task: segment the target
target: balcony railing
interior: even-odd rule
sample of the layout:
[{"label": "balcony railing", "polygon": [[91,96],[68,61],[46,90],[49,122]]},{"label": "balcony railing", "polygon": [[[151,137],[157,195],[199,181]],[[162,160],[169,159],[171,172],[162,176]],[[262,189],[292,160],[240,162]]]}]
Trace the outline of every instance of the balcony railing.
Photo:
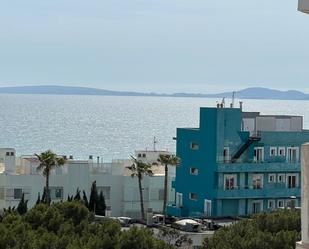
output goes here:
[{"label": "balcony railing", "polygon": [[292,196],[300,197],[300,187],[291,188],[283,187],[275,187],[255,188],[252,186],[247,186],[249,187],[243,186],[245,187],[240,187],[233,189],[223,189],[221,188],[216,190],[217,198],[220,199],[231,199],[252,198],[288,198]]},{"label": "balcony railing", "polygon": [[235,164],[228,163],[224,163],[218,164],[217,168],[217,172],[227,172],[231,173],[236,172],[296,172],[300,171],[301,167],[299,162],[293,163],[289,162],[271,161],[265,161],[263,162],[253,162],[233,163]]}]

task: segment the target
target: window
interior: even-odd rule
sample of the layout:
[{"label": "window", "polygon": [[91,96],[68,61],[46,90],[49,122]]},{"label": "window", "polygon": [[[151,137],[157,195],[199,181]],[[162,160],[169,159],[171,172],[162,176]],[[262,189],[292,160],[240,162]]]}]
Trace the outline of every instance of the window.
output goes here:
[{"label": "window", "polygon": [[22,197],[22,189],[20,188],[15,188],[14,191],[14,199],[21,199]]},{"label": "window", "polygon": [[193,200],[197,200],[198,199],[198,195],[194,193],[189,193],[189,199]]},{"label": "window", "polygon": [[183,205],[183,194],[178,192],[176,194],[176,207],[182,207]]},{"label": "window", "polygon": [[142,157],[145,158],[146,156],[145,152],[144,154],[143,152]]},{"label": "window", "polygon": [[224,163],[229,162],[229,147],[224,147],[223,154],[223,161],[226,162]]},{"label": "window", "polygon": [[6,156],[9,156],[10,154],[10,152],[6,152]]},{"label": "window", "polygon": [[253,189],[259,189],[263,188],[263,175],[261,174],[254,174],[252,178]]},{"label": "window", "polygon": [[237,177],[236,175],[224,175],[224,189],[226,190],[230,190],[235,189],[236,185]]},{"label": "window", "polygon": [[158,196],[159,194],[159,200],[164,200],[164,189],[159,189]]},{"label": "window", "polygon": [[285,204],[284,205],[284,200],[278,200],[278,205],[277,203],[278,208],[283,208]]},{"label": "window", "polygon": [[139,159],[141,156],[140,152],[138,155]]},{"label": "window", "polygon": [[270,147],[270,156],[277,156],[277,148],[275,147]]},{"label": "window", "polygon": [[50,187],[50,198],[53,200],[59,199],[63,199],[63,187]]},{"label": "window", "polygon": [[264,148],[262,147],[258,147],[254,148],[254,161],[257,162],[262,162],[264,159]]},{"label": "window", "polygon": [[275,200],[268,200],[268,209],[274,209],[275,207]]},{"label": "window", "polygon": [[274,174],[269,174],[268,177],[268,182],[271,183],[277,182],[276,181],[276,175]]},{"label": "window", "polygon": [[198,150],[199,148],[199,144],[195,142],[191,142],[190,147],[192,150]]},{"label": "window", "polygon": [[284,183],[285,181],[285,174],[278,174],[278,182],[280,183]]},{"label": "window", "polygon": [[198,169],[196,168],[190,168],[190,174],[193,175],[198,175]]},{"label": "window", "polygon": [[279,147],[278,151],[279,153],[278,152],[279,156],[285,156],[285,147]]},{"label": "window", "polygon": [[290,188],[296,188],[298,184],[297,183],[297,175],[295,174],[287,174],[286,178],[287,180],[287,187]]},{"label": "window", "polygon": [[205,199],[204,202],[204,214],[206,217],[210,217],[212,212],[211,213],[212,209],[212,201],[210,200]]},{"label": "window", "polygon": [[252,204],[252,212],[253,214],[260,213],[263,209],[263,201],[261,200],[256,200],[258,201],[253,201]]},{"label": "window", "polygon": [[290,208],[295,208],[297,205],[297,199],[295,198],[296,199],[292,199],[286,200],[286,206]]},{"label": "window", "polygon": [[5,196],[5,191],[4,187],[1,187],[0,190],[0,200],[3,200]]},{"label": "window", "polygon": [[10,155],[13,156],[14,156],[14,152],[11,152]]},{"label": "window", "polygon": [[97,189],[98,194],[100,194],[101,191],[103,195],[106,200],[110,199],[111,187],[109,186],[98,186]]},{"label": "window", "polygon": [[287,148],[287,162],[292,163],[297,163],[299,159],[299,151],[298,147],[291,147]]}]

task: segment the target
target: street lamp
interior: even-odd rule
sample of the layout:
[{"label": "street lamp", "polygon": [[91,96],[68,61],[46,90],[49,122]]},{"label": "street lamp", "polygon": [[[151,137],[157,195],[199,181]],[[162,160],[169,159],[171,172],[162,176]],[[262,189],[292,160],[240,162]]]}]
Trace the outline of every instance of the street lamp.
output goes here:
[{"label": "street lamp", "polygon": [[298,3],[298,10],[304,13],[305,13],[309,14],[309,0],[299,0]]}]

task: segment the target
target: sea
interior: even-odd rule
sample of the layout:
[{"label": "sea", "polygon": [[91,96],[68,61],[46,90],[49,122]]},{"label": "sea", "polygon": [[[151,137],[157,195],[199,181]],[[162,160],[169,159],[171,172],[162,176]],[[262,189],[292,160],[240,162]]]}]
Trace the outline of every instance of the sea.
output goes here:
[{"label": "sea", "polygon": [[[88,159],[89,155],[98,156],[107,163],[113,159],[120,159],[129,158],[137,149],[154,149],[154,136],[157,140],[156,149],[175,151],[175,143],[176,129],[182,127],[199,127],[199,107],[214,107],[222,99],[200,98],[153,97],[113,96],[57,95],[40,95],[0,94],[0,148],[15,148],[18,155],[31,155],[49,149],[60,155],[72,155],[77,159]],[[261,114],[287,114],[304,116],[304,128],[309,129],[309,101],[275,100],[261,100],[245,99],[242,110],[261,112]],[[238,106],[239,99],[235,99],[235,106]],[[232,100],[226,99],[227,106]]]}]

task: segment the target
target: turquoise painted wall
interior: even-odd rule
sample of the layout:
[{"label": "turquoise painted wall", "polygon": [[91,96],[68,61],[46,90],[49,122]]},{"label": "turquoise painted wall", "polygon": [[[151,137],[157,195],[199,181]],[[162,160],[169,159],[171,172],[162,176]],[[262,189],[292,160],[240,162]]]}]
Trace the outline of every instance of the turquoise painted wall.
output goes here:
[{"label": "turquoise painted wall", "polygon": [[[242,113],[240,109],[234,108],[200,108],[200,128],[177,129],[177,145],[176,150],[177,156],[181,158],[181,163],[176,172],[176,180],[174,184],[176,192],[183,193],[183,207],[169,213],[181,214],[183,216],[202,216],[204,212],[204,199],[212,200],[212,212],[213,216],[222,216],[243,215],[252,213],[252,201],[257,198],[263,200],[263,209],[267,210],[267,202],[269,198],[279,199],[283,198],[287,199],[294,195],[300,198],[300,188],[291,189],[287,189],[284,182],[281,184],[277,183],[277,178],[278,174],[283,172],[300,173],[300,163],[290,164],[285,162],[285,157],[278,156],[274,157],[270,156],[270,147],[287,147],[294,146],[300,147],[302,143],[309,141],[309,131],[293,132],[261,132],[261,140],[252,144],[243,154],[240,158],[238,163],[223,163],[223,153],[224,147],[229,147],[231,157],[249,138],[250,133],[241,131]],[[224,174],[237,174],[237,180],[236,186],[240,189],[230,190],[224,190]],[[263,174],[263,189],[259,190],[252,189],[252,173],[258,173]],[[264,147],[264,158],[263,163],[253,163],[254,152],[254,148],[259,146]],[[268,175],[272,173],[276,174],[276,179],[276,183],[268,183]],[[190,167],[198,168],[198,175],[190,175]],[[192,150],[190,146],[192,142],[199,144],[199,150]],[[194,201],[189,198],[190,193],[196,194],[198,198]]]}]

